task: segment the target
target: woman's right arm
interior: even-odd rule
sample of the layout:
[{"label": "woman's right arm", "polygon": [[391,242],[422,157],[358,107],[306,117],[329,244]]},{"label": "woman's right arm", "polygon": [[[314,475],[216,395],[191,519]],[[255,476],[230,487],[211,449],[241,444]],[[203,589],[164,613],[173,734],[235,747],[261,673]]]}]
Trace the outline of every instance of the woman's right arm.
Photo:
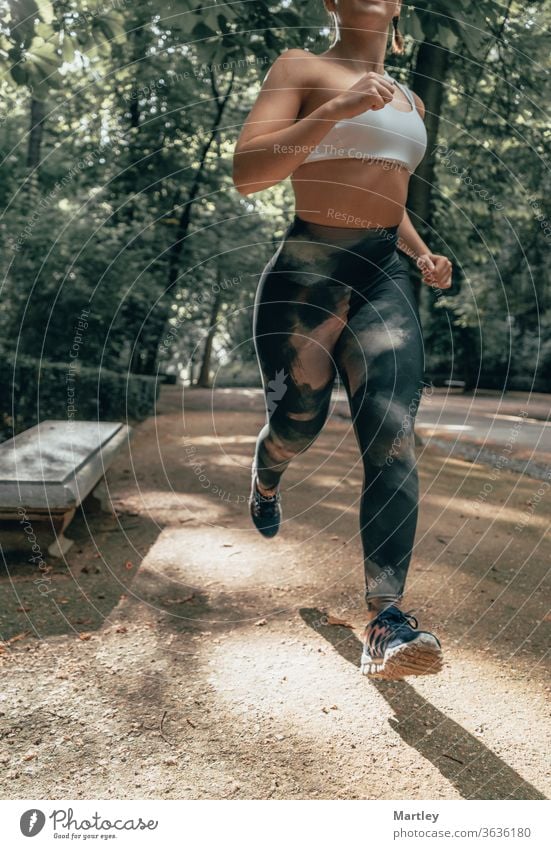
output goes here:
[{"label": "woman's right arm", "polygon": [[234,150],[233,169],[234,184],[241,194],[248,195],[274,185],[288,177],[302,162],[327,133],[337,119],[330,119],[326,103],[301,120],[297,119],[308,86],[308,65],[313,59],[299,50],[291,49],[280,55],[269,70],[256,101],[245,122]]},{"label": "woman's right arm", "polygon": [[368,109],[379,109],[392,100],[394,85],[380,75],[371,72],[364,75],[357,84],[343,92],[335,91],[335,96],[302,119],[298,119],[304,94],[316,86],[318,65],[315,56],[298,49],[290,49],[279,56],[269,71],[255,103],[246,120],[234,150],[233,169],[234,185],[243,196],[271,187],[285,179],[297,169],[337,121],[350,117]]},{"label": "woman's right arm", "polygon": [[278,56],[265,78],[255,103],[248,116],[235,146],[233,160],[233,183],[240,194],[249,195],[275,185],[285,179],[302,164],[310,152],[322,140],[337,121],[352,117],[368,109],[381,109],[394,97],[394,84],[379,74],[368,72],[352,87],[343,91],[336,89],[333,97],[303,118],[297,119],[305,93],[315,87],[318,82],[316,57],[299,49],[290,49]]}]

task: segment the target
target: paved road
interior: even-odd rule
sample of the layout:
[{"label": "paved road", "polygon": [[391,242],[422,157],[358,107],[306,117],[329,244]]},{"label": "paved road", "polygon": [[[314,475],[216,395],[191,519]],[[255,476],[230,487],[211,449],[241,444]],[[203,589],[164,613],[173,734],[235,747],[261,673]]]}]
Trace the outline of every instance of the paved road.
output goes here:
[{"label": "paved road", "polygon": [[[442,440],[467,457],[469,446],[483,463],[486,459],[480,455],[480,447],[495,452],[511,443],[510,456],[520,459],[537,461],[540,466],[551,462],[551,395],[509,392],[504,395],[498,392],[484,391],[476,395],[457,393],[437,388],[424,395],[417,418],[417,430],[426,442],[432,442],[435,447],[442,447]],[[256,388],[233,388],[212,390],[176,387],[165,387],[163,397],[183,407],[185,411],[203,409],[207,403],[215,411],[230,410],[254,411],[264,414],[263,392]],[[333,414],[339,417],[349,418],[349,406],[343,389],[334,392]]]},{"label": "paved road", "polygon": [[[525,393],[509,393],[505,396],[489,393],[476,396],[450,393],[444,390],[434,390],[432,394],[424,396],[417,416],[416,431],[424,443],[450,456],[460,457],[464,459],[514,471],[542,480],[549,480],[551,473],[551,423],[549,416],[551,398],[547,395],[535,395],[529,396]],[[338,392],[336,396],[335,413],[340,416],[349,417],[348,404],[343,393]]]},{"label": "paved road", "polygon": [[426,438],[441,435],[469,441],[504,446],[511,442],[515,451],[525,451],[551,454],[551,421],[545,421],[532,417],[528,408],[514,412],[499,412],[499,401],[493,411],[488,409],[488,405],[475,398],[459,398],[451,396],[434,395],[424,399],[418,415],[418,426]]}]

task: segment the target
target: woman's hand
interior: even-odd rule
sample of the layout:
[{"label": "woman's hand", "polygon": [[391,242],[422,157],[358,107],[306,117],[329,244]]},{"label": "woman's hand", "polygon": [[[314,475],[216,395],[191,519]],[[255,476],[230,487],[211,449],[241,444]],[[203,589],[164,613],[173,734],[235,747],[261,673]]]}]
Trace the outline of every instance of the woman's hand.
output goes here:
[{"label": "woman's hand", "polygon": [[418,257],[416,263],[422,272],[422,279],[425,284],[441,289],[450,288],[452,281],[452,264],[447,257],[435,254],[429,252]]},{"label": "woman's hand", "polygon": [[395,85],[382,75],[372,72],[368,72],[348,90],[335,96],[324,105],[327,113],[331,120],[341,120],[351,118],[368,110],[379,110],[394,99]]}]

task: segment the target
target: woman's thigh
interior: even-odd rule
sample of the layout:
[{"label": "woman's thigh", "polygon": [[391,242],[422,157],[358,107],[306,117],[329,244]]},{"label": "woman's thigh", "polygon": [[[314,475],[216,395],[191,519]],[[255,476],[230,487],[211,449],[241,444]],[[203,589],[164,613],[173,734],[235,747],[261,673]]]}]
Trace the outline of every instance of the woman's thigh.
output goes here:
[{"label": "woman's thigh", "polygon": [[375,461],[383,459],[399,431],[405,436],[403,445],[411,447],[414,419],[421,396],[424,368],[424,357],[422,331],[412,283],[407,271],[397,255],[376,274],[365,289],[359,288],[352,293],[348,322],[338,341],[334,354],[336,364],[349,395],[355,425],[361,442]]},{"label": "woman's thigh", "polygon": [[289,268],[282,264],[268,265],[261,278],[256,295],[253,322],[254,343],[262,373],[265,391],[268,397],[276,393],[289,414],[297,418],[306,418],[315,414],[321,404],[325,403],[332,387],[336,372],[333,350],[346,324],[349,309],[350,291],[345,285],[323,273],[323,255],[314,268]]}]

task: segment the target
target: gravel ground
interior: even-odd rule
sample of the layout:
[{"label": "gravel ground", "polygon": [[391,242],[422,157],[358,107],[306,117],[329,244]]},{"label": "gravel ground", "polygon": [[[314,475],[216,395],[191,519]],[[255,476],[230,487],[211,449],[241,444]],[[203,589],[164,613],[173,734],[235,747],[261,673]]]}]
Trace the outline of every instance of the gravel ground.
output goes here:
[{"label": "gravel ground", "polygon": [[[253,409],[225,411],[206,403],[182,415],[177,392],[164,392],[157,415],[136,428],[129,454],[119,456],[107,479],[114,514],[99,512],[87,501],[67,533],[76,541],[65,563],[58,561],[49,576],[50,593],[37,592],[36,575],[23,556],[9,558],[0,580],[3,681],[0,703],[2,798],[274,798],[471,799],[545,798],[551,789],[549,762],[548,591],[550,495],[537,499],[538,482],[504,469],[488,489],[491,468],[418,446],[423,502],[406,604],[442,641],[447,663],[441,675],[392,683],[371,683],[358,670],[364,607],[357,511],[361,474],[350,422],[334,416],[315,445],[289,468],[283,488],[285,522],[277,539],[264,541],[250,526],[245,507],[252,447],[264,415]],[[328,624],[327,613],[346,624]]]}]

